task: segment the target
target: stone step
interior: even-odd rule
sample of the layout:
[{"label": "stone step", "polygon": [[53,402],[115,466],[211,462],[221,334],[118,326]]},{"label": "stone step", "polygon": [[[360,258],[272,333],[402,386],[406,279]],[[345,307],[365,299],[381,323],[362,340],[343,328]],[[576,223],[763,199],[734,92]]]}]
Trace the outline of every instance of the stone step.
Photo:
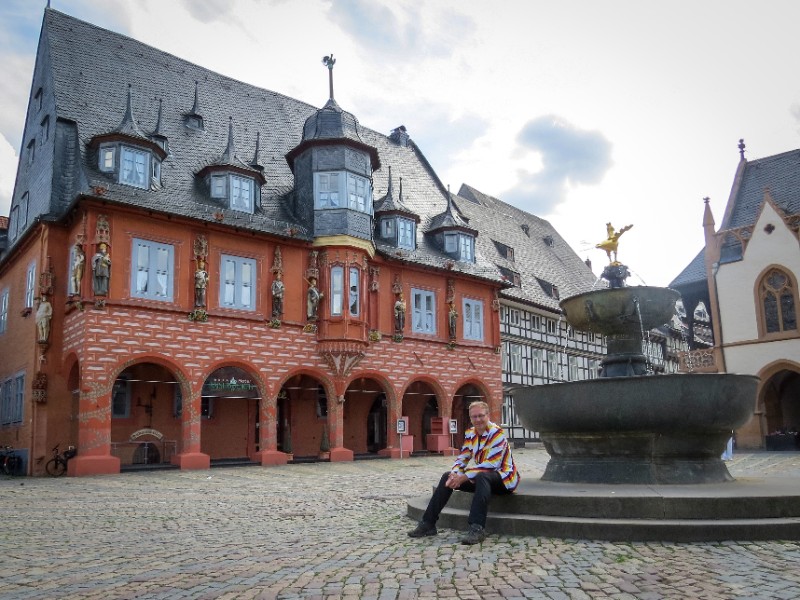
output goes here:
[{"label": "stone step", "polygon": [[[738,540],[800,540],[800,518],[750,519],[611,519],[502,513],[490,510],[486,528],[488,533],[562,538],[567,539],[585,539],[615,541],[659,541],[688,542]],[[467,530],[468,510],[448,506],[441,514],[437,526],[461,530]],[[420,519],[427,505],[428,497],[419,497],[408,501],[408,515],[416,521]]]}]

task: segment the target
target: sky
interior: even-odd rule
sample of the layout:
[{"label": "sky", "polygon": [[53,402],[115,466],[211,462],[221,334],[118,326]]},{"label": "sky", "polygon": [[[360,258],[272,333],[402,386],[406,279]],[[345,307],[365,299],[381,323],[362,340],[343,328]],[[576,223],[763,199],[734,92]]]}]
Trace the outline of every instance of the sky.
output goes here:
[{"label": "sky", "polygon": [[[620,239],[619,258],[634,274],[628,284],[668,285],[703,247],[703,198],[708,196],[718,225],[721,221],[739,159],[738,140],[744,138],[748,161],[800,148],[800,80],[791,67],[800,55],[800,1],[784,0],[756,3],[751,0],[562,0],[436,0],[51,0],[52,8],[131,37],[211,70],[321,107],[328,98],[328,74],[320,58],[333,52],[336,101],[368,127],[386,134],[402,124],[444,182],[456,193],[462,182],[549,221],[582,258],[590,258],[598,275],[608,258],[593,246],[607,237],[605,224],[635,226]],[[0,216],[9,213],[38,37],[46,0],[0,0],[0,59],[4,72],[0,95]]]}]

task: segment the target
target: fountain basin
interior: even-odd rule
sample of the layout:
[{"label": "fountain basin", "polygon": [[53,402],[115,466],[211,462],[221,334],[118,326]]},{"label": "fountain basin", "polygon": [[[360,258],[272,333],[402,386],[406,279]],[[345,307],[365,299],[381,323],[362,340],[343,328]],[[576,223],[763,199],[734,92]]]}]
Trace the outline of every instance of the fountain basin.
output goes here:
[{"label": "fountain basin", "polygon": [[[567,298],[560,302],[567,320],[574,329],[608,335],[624,333],[635,333],[640,341],[642,332],[662,325],[670,321],[675,312],[675,303],[680,297],[680,293],[669,288],[645,286],[633,286],[617,288],[596,290]],[[634,299],[639,302],[638,312]]]},{"label": "fountain basin", "polygon": [[679,484],[718,483],[734,480],[720,457],[733,430],[747,422],[753,412],[758,380],[756,376],[725,374],[672,374],[640,377],[618,377],[513,389],[517,415],[525,427],[538,432],[551,458],[542,477],[544,481],[584,483]]}]

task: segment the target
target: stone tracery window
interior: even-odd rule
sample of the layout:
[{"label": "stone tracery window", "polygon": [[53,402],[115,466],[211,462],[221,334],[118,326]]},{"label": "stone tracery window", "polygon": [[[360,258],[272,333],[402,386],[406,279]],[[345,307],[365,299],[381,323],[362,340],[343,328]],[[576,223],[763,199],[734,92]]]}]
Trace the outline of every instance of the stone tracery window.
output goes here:
[{"label": "stone tracery window", "polygon": [[759,286],[759,293],[765,333],[770,334],[797,330],[795,298],[796,291],[793,286],[793,282],[789,275],[781,269],[773,268],[763,277]]}]

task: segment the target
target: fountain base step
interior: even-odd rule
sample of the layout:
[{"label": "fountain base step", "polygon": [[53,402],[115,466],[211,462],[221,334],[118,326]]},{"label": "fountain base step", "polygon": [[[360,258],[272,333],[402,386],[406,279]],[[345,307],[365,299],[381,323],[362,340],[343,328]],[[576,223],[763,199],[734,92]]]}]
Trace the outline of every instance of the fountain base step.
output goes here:
[{"label": "fountain base step", "polygon": [[[523,481],[515,494],[492,498],[487,526],[489,532],[517,535],[616,541],[672,541],[679,542],[735,540],[800,540],[800,482],[796,479],[757,479],[753,478],[715,484],[685,485],[640,485],[572,484],[541,481]],[[472,495],[456,491],[440,517],[439,526],[465,530]],[[421,497],[408,501],[408,515],[417,520],[421,518],[429,498]]]}]

